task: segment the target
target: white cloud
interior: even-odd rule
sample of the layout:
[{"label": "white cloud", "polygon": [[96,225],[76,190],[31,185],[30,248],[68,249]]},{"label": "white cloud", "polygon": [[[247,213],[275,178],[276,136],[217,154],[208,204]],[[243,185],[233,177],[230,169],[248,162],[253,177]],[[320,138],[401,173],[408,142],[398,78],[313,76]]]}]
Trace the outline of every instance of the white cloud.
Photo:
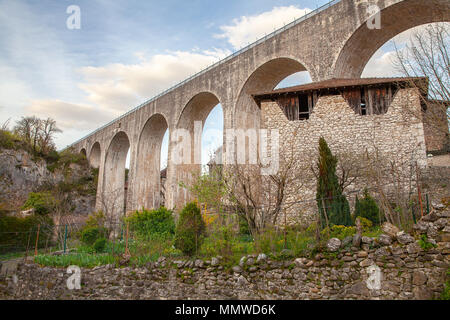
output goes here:
[{"label": "white cloud", "polygon": [[89,102],[94,104],[104,109],[113,109],[116,111],[124,112],[174,85],[180,81],[196,73],[231,53],[230,51],[216,50],[199,52],[193,51],[188,52],[184,51],[170,52],[166,54],[155,55],[147,58],[142,54],[140,54],[141,63],[137,64],[113,64],[101,67],[84,67],[80,71],[86,81],[79,84],[79,87],[87,93]]},{"label": "white cloud", "polygon": [[[403,50],[407,44],[410,44],[413,39],[412,37],[414,33],[418,32],[422,32],[431,24],[427,24],[410,29],[399,34],[393,38],[380,48],[371,58],[367,64],[362,74],[362,77],[397,77],[403,75],[394,69],[393,63],[396,54],[395,47],[399,50]],[[448,25],[448,22],[443,24]]]},{"label": "white cloud", "polygon": [[90,130],[98,127],[101,123],[118,116],[118,114],[110,111],[112,110],[96,108],[92,106],[83,104],[75,104],[57,100],[46,99],[42,100],[32,100],[31,104],[25,108],[28,115],[37,115],[41,117],[50,117],[56,120],[59,127],[63,129],[69,129]]},{"label": "white cloud", "polygon": [[248,16],[242,16],[239,18],[233,20],[231,25],[220,26],[222,33],[214,35],[217,38],[225,38],[236,50],[249,44],[281,27],[285,24],[287,24],[311,11],[312,10],[307,8],[301,9],[293,5],[286,7],[275,7],[270,11],[258,15]]}]

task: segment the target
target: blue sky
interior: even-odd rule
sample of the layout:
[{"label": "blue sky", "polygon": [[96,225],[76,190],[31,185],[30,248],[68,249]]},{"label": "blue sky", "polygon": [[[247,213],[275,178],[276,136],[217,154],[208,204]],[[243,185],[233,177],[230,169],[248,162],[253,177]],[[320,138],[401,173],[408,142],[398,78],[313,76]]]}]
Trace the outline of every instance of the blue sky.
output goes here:
[{"label": "blue sky", "polygon": [[[12,124],[23,115],[52,116],[65,132],[56,138],[57,147],[62,148],[137,105],[260,37],[327,2],[323,0],[244,0],[215,1],[197,0],[184,1],[176,0],[152,1],[132,0],[123,1],[97,0],[42,0],[38,1],[10,0],[0,0],[0,124],[9,119]],[[387,59],[393,47],[388,45],[378,51],[366,68],[365,76],[392,75]],[[66,26],[67,15],[66,10],[69,5],[78,5],[81,11],[81,30],[69,30]],[[221,111],[219,106],[211,113],[205,126],[204,132],[222,130],[223,123]],[[294,85],[308,80],[308,74],[291,76],[282,86]],[[207,141],[205,136],[205,156],[221,142]]]}]

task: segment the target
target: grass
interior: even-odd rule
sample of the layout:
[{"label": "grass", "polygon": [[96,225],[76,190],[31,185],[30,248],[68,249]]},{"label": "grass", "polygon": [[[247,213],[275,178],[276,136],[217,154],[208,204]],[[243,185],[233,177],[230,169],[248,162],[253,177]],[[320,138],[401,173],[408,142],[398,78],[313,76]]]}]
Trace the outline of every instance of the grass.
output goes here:
[{"label": "grass", "polygon": [[[213,257],[222,256],[221,264],[227,269],[239,264],[241,256],[264,253],[269,257],[278,260],[284,260],[296,257],[309,257],[315,253],[326,243],[327,239],[322,239],[321,243],[317,244],[314,236],[310,231],[292,229],[285,233],[269,230],[255,239],[247,235],[237,235],[222,229],[210,229],[209,234],[203,241],[196,255],[192,257],[187,257],[179,250],[175,249],[173,236],[154,236],[142,238],[137,237],[129,240],[129,249],[131,256],[129,266],[141,267],[150,262],[154,262],[163,256],[167,258],[180,260],[195,259],[209,260]],[[116,240],[114,243],[110,241],[103,252],[97,254],[91,246],[78,244],[75,250],[65,255],[58,255],[40,254],[35,257],[35,262],[43,266],[66,267],[73,265],[90,268],[111,263],[117,267],[125,251],[125,240]],[[375,237],[381,234],[380,228],[377,227],[367,231],[363,235]]]}]

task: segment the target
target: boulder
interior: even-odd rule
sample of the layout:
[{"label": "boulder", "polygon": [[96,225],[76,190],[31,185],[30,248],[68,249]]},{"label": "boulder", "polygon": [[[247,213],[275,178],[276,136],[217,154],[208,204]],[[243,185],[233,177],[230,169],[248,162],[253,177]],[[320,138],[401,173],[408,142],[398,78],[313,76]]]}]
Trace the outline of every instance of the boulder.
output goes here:
[{"label": "boulder", "polygon": [[362,243],[367,244],[372,244],[373,240],[373,238],[365,236],[364,235],[361,239]]},{"label": "boulder", "polygon": [[384,233],[388,235],[393,238],[396,237],[397,233],[401,232],[399,231],[401,230],[392,224],[387,222],[386,222],[382,225],[381,229],[383,232]]},{"label": "boulder", "polygon": [[219,265],[219,259],[218,259],[215,257],[214,256],[211,260],[211,266],[214,266],[212,267]]},{"label": "boulder", "polygon": [[332,252],[336,252],[341,246],[341,242],[340,240],[336,238],[333,238],[328,241],[327,246],[328,250]]},{"label": "boulder", "polygon": [[342,242],[341,246],[344,247],[348,246],[348,245],[352,244],[353,237],[351,236],[349,236],[345,238],[344,239]]},{"label": "boulder", "polygon": [[352,245],[357,248],[359,248],[360,247],[362,238],[360,234],[358,233],[354,235],[352,241]]},{"label": "boulder", "polygon": [[267,256],[263,253],[262,253],[258,255],[256,262],[259,263],[263,261],[267,260]]},{"label": "boulder", "polygon": [[407,244],[411,243],[415,241],[414,237],[408,234],[403,231],[396,233],[396,238],[399,243],[403,244]]},{"label": "boulder", "polygon": [[439,219],[439,218],[436,213],[437,212],[433,211],[427,215],[424,216],[421,220],[428,222],[434,222]]},{"label": "boulder", "polygon": [[387,245],[385,246],[391,245],[393,240],[392,239],[389,235],[385,234],[381,234],[378,239],[378,243],[380,243],[382,245]]}]

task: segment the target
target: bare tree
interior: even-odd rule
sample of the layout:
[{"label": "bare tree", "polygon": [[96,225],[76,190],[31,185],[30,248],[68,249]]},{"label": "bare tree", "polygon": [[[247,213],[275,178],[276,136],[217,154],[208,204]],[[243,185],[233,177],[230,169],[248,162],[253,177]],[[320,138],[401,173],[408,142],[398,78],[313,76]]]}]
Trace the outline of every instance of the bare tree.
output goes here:
[{"label": "bare tree", "polygon": [[[450,39],[450,23],[431,24],[421,31],[414,32],[409,42],[405,47],[400,49],[396,45],[396,54],[392,62],[396,70],[406,77],[425,77],[429,80],[424,82],[411,80],[410,85],[420,90],[421,94],[421,102],[423,109],[423,120],[425,125],[436,134],[440,135],[444,139],[448,139],[448,134],[449,116],[448,107],[450,103],[450,63],[449,53]],[[422,114],[416,116],[422,118]]]},{"label": "bare tree", "polygon": [[41,152],[45,154],[54,149],[54,144],[53,140],[56,133],[62,132],[56,125],[56,121],[50,118],[43,120],[38,118],[34,116],[30,116],[26,117],[22,117],[21,120],[17,121],[13,131],[24,140],[31,148],[33,152]]},{"label": "bare tree", "polygon": [[237,210],[237,214],[248,222],[250,231],[254,236],[260,233],[269,226],[273,226],[280,224],[286,226],[287,212],[296,203],[293,201],[288,201],[287,196],[294,190],[302,189],[306,180],[309,170],[306,163],[299,160],[294,151],[294,144],[295,138],[285,143],[291,143],[291,146],[279,147],[285,151],[279,157],[279,169],[276,174],[262,175],[261,171],[264,166],[259,160],[258,164],[234,165],[225,165],[224,170],[223,177],[226,188],[226,195],[228,203],[232,204]]},{"label": "bare tree", "polygon": [[39,142],[41,150],[43,153],[47,153],[51,150],[55,148],[53,140],[56,133],[60,133],[63,131],[56,126],[56,121],[51,118],[48,118],[44,120],[41,120],[41,130],[39,138]]}]

